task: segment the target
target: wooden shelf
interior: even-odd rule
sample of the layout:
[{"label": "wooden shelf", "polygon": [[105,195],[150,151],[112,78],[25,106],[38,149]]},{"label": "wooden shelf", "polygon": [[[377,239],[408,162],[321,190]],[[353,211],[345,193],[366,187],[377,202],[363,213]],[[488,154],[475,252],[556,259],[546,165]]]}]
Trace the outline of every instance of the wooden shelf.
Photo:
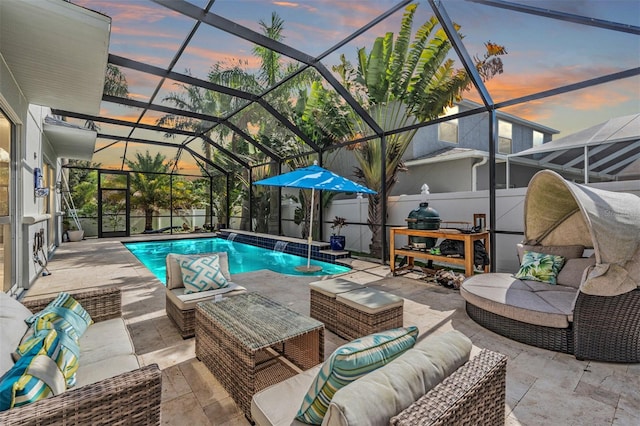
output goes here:
[{"label": "wooden shelf", "polygon": [[[463,233],[457,230],[448,229],[432,230],[423,230],[409,229],[405,227],[390,228],[390,268],[393,275],[395,275],[400,271],[414,269],[414,259],[419,258],[457,265],[464,266],[466,276],[471,276],[474,272],[474,242],[478,240],[483,240],[488,253],[489,251],[489,232],[471,233]],[[403,248],[395,249],[395,235],[407,235],[407,237],[423,237],[430,238],[459,240],[464,242],[465,250],[464,258],[458,258],[432,254],[427,251],[414,250]],[[395,259],[397,255],[403,256],[407,256],[407,265],[402,267],[395,268]],[[489,272],[488,265],[484,267],[485,272]]]}]

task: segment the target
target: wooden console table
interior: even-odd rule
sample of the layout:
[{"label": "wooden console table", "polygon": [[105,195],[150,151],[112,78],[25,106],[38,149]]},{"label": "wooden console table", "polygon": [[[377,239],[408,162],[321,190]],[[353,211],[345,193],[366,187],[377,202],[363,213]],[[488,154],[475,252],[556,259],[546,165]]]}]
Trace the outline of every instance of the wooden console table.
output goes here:
[{"label": "wooden console table", "polygon": [[[414,266],[414,258],[419,258],[464,266],[466,277],[473,275],[474,271],[474,242],[478,240],[483,240],[487,253],[490,253],[490,246],[489,235],[488,231],[468,234],[452,229],[426,230],[409,229],[405,227],[390,228],[390,268],[393,275],[400,271],[408,269],[411,270]],[[431,254],[427,251],[422,251],[417,249],[399,248],[395,247],[395,235],[407,235],[407,236],[457,240],[464,241],[465,253],[464,258],[458,258]],[[398,255],[407,256],[407,265],[397,268],[395,266],[395,257]],[[485,266],[484,271],[489,273],[489,267]]]}]

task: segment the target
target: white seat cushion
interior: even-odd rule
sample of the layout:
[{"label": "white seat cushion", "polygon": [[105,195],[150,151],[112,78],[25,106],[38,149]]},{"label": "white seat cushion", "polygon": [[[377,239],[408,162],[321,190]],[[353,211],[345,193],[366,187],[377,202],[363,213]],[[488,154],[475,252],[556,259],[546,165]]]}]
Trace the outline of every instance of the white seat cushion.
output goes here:
[{"label": "white seat cushion", "polygon": [[451,331],[440,335],[431,336],[420,341],[413,347],[391,362],[340,389],[334,394],[323,422],[323,426],[345,426],[358,424],[379,425],[388,425],[391,418],[412,404],[469,360],[472,344],[468,337],[457,331]]},{"label": "white seat cushion", "polygon": [[578,291],[570,287],[520,280],[507,273],[491,273],[474,275],[463,282],[460,291],[461,296],[468,302],[480,308],[498,315],[530,324],[558,328],[567,328],[572,318],[573,302]]},{"label": "white seat cushion", "polygon": [[94,383],[121,373],[134,370],[141,367],[135,354],[134,347],[124,321],[121,317],[109,320],[103,321],[91,325],[80,339],[80,356],[76,387]]},{"label": "white seat cushion", "polygon": [[275,385],[269,387],[259,392],[253,396],[251,403],[251,415],[254,421],[257,426],[288,426],[293,425],[300,426],[306,424],[294,419],[307,391],[316,377],[322,365],[322,363],[314,367]]},{"label": "white seat cushion", "polygon": [[84,335],[79,339],[80,351],[79,366],[88,365],[103,360],[109,356],[132,355],[135,353],[134,347],[124,321],[121,317],[95,323],[88,327]]},{"label": "white seat cushion", "polygon": [[135,355],[120,355],[89,364],[84,364],[81,362],[77,372],[77,382],[75,387],[79,387],[98,382],[105,379],[110,378],[122,373],[135,370],[141,367]]},{"label": "white seat cushion", "polygon": [[337,294],[348,292],[353,290],[365,288],[365,286],[359,284],[343,278],[333,278],[335,279],[322,280],[309,283],[309,287],[316,291],[325,295],[332,298],[335,298]]},{"label": "white seat cushion", "polygon": [[175,305],[181,310],[186,310],[195,309],[197,303],[209,300],[214,299],[216,295],[221,295],[232,296],[246,292],[245,288],[232,282],[229,282],[227,287],[214,290],[209,290],[201,292],[185,294],[185,287],[174,288],[172,289],[167,288],[167,295]]},{"label": "white seat cushion", "polygon": [[28,325],[24,321],[33,314],[23,305],[20,302],[4,292],[0,292],[0,324],[3,324],[0,328],[0,377],[13,367],[14,363],[11,354],[19,345],[23,336],[28,329]]},{"label": "white seat cushion", "polygon": [[355,290],[345,293],[338,294],[336,297],[336,301],[344,304],[365,313],[371,314],[375,314],[388,309],[396,307],[403,306],[404,300],[403,298],[389,293],[371,288],[362,288],[364,289]]}]

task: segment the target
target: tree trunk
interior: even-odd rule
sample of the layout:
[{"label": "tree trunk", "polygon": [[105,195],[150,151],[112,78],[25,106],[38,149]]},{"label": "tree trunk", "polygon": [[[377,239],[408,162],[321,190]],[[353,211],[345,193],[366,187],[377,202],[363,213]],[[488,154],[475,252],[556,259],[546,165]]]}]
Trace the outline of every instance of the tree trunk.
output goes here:
[{"label": "tree trunk", "polygon": [[251,226],[249,222],[249,202],[248,197],[247,197],[243,199],[241,207],[241,217],[240,224],[239,228],[240,230],[251,231]]},{"label": "tree trunk", "polygon": [[384,261],[387,259],[382,259],[382,247],[383,227],[386,223],[386,218],[382,216],[382,203],[388,204],[388,195],[391,191],[397,181],[398,167],[391,173],[387,173],[386,190],[387,197],[383,201],[381,198],[381,193],[369,195],[368,216],[368,226],[372,233],[372,237],[370,247],[370,254],[374,257]]},{"label": "tree trunk", "polygon": [[382,254],[382,225],[385,221],[382,217],[381,198],[381,193],[369,195],[368,212],[368,226],[372,233],[371,243],[369,247],[372,257],[381,258]]},{"label": "tree trunk", "polygon": [[153,209],[145,209],[145,231],[152,231],[153,229],[153,213],[154,213]]},{"label": "tree trunk", "polygon": [[271,187],[269,190],[270,197],[269,198],[269,204],[268,227],[268,233],[272,235],[279,235],[279,224],[280,220],[279,213],[280,200],[279,193],[279,188],[275,187]]}]

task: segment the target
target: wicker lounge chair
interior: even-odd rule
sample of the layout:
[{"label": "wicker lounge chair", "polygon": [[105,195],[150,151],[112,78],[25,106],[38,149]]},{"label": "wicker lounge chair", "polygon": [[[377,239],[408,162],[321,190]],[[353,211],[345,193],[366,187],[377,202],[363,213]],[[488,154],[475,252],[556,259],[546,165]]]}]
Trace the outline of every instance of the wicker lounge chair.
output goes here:
[{"label": "wicker lounge chair", "polygon": [[[60,394],[30,404],[0,412],[0,425],[43,425],[48,424],[81,425],[153,425],[160,424],[162,374],[156,363],[100,380],[94,383],[72,388]],[[88,311],[95,323],[121,318],[121,294],[118,288],[109,288],[70,294]],[[53,297],[25,300],[22,304],[32,312],[36,312],[46,307]],[[2,352],[14,350],[6,345],[0,345]],[[6,318],[1,318],[5,326]],[[82,339],[80,342],[82,354]]]},{"label": "wicker lounge chair", "polygon": [[[180,266],[178,260],[180,255],[174,254],[168,254],[165,260],[166,264],[166,311],[167,315],[174,323],[178,328],[183,339],[189,338],[195,336],[195,309],[197,303],[214,299],[217,295],[232,296],[246,292],[245,288],[234,283],[230,282],[228,287],[218,290],[211,290],[199,293],[191,294],[184,294],[185,290]],[[229,272],[227,254],[226,252],[217,253],[220,257],[220,265],[224,275],[231,281],[231,276]],[[206,256],[212,253],[204,253],[197,256]]]}]

